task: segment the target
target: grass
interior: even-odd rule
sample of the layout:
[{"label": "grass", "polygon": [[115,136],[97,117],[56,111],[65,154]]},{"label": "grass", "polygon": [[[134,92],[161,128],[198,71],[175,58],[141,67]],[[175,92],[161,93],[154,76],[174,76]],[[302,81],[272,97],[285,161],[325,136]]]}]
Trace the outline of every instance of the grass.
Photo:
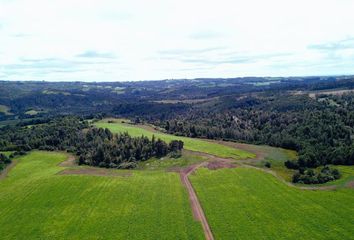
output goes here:
[{"label": "grass", "polygon": [[39,112],[35,110],[31,109],[33,110],[26,111],[25,114],[33,116],[38,114]]},{"label": "grass", "polygon": [[297,153],[296,151],[273,147],[267,146],[258,146],[254,145],[253,147],[258,149],[255,151],[259,151],[261,152],[265,155],[265,159],[261,161],[253,162],[250,163],[250,165],[266,169],[265,164],[268,161],[271,165],[271,170],[276,171],[277,175],[281,177],[287,181],[291,182],[293,174],[295,173],[295,170],[286,168],[284,164],[285,161],[290,160],[295,160],[298,158]]},{"label": "grass", "polygon": [[225,169],[212,171],[205,169],[198,170],[195,175],[191,175],[190,178],[196,190],[212,230],[216,239],[354,239],[354,190],[346,188],[334,191],[320,191],[300,190],[286,185],[270,174],[258,170],[245,168],[237,168],[235,169]]},{"label": "grass", "polygon": [[35,151],[18,159],[18,164],[11,170],[6,178],[0,181],[0,225],[1,239],[202,239],[203,235],[200,224],[194,220],[190,208],[186,190],[182,186],[178,174],[159,171],[133,171],[133,175],[129,177],[92,176],[76,175],[57,175],[63,168],[57,165],[66,159],[67,155],[60,153]]},{"label": "grass", "polygon": [[0,113],[3,113],[5,115],[14,115],[10,112],[10,108],[8,106],[4,105],[0,105]]},{"label": "grass", "polygon": [[156,138],[159,138],[167,142],[174,140],[180,140],[184,142],[184,148],[188,150],[203,152],[221,157],[238,159],[251,158],[256,156],[252,153],[230,147],[219,144],[206,141],[198,139],[178,136],[176,136],[159,132],[154,132],[150,130],[145,129],[141,126],[124,123],[120,120],[115,120],[113,123],[106,119],[95,123],[95,126],[102,128],[106,128],[110,129],[114,133],[124,132],[128,132],[131,136],[141,136],[143,135],[151,138],[154,134]]},{"label": "grass", "polygon": [[172,170],[176,168],[179,168],[188,166],[196,163],[201,162],[206,160],[204,157],[195,155],[189,153],[183,152],[183,154],[181,157],[174,159],[176,158],[165,157],[160,159],[154,158],[148,160],[143,162],[139,162],[138,165],[137,169],[146,170]]}]

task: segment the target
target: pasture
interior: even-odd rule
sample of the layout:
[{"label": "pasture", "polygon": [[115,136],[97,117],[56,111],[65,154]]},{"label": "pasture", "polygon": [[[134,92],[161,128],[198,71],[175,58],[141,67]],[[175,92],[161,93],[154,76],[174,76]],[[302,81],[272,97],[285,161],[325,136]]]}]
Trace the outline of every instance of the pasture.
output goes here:
[{"label": "pasture", "polygon": [[200,224],[194,220],[190,207],[186,190],[182,186],[178,174],[161,171],[134,171],[130,177],[114,176],[63,175],[57,174],[65,168],[57,165],[68,157],[65,153],[34,151],[18,159],[18,163],[9,173],[5,179],[0,180],[0,225],[1,239],[203,239],[203,234]]},{"label": "pasture", "polygon": [[204,210],[210,226],[216,239],[354,239],[354,189],[345,188],[334,191],[326,190],[302,190],[288,186],[280,181],[276,177],[258,170],[246,168],[236,168],[234,169],[224,169],[212,171],[205,169],[200,169],[190,177]]},{"label": "pasture", "polygon": [[106,128],[110,129],[113,133],[127,132],[133,136],[140,136],[144,135],[150,138],[154,135],[157,138],[159,138],[167,142],[174,140],[180,140],[184,142],[184,148],[188,150],[203,152],[221,157],[228,158],[239,159],[252,158],[256,156],[253,153],[223,145],[199,139],[172,135],[150,130],[150,129],[143,128],[143,126],[129,124],[118,121],[110,122],[106,119],[95,123],[95,126],[102,128]]}]

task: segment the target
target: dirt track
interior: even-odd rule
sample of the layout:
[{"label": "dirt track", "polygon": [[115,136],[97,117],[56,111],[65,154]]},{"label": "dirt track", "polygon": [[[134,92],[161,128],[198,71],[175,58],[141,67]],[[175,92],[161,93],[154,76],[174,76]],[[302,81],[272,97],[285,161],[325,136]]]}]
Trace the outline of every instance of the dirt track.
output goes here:
[{"label": "dirt track", "polygon": [[8,165],[7,165],[5,169],[3,169],[0,173],[0,180],[6,178],[7,175],[10,170],[16,166],[17,162],[17,160],[12,160],[12,162]]},{"label": "dirt track", "polygon": [[72,155],[69,155],[67,160],[63,162],[59,163],[59,166],[64,167],[72,167],[76,166],[75,159],[76,158]]},{"label": "dirt track", "polygon": [[128,177],[132,175],[132,173],[130,172],[119,172],[111,171],[110,169],[100,168],[92,168],[88,167],[86,168],[66,169],[58,173],[60,175],[82,175],[101,176],[105,176],[116,177],[114,176],[123,177]]},{"label": "dirt track", "polygon": [[196,220],[200,221],[202,225],[206,240],[213,240],[214,238],[207,220],[203,210],[198,199],[193,187],[190,181],[189,180],[188,176],[192,173],[198,168],[202,166],[206,165],[206,162],[202,162],[202,163],[190,166],[180,171],[180,175],[182,183],[183,183],[187,190],[189,194],[190,201],[193,214]]}]

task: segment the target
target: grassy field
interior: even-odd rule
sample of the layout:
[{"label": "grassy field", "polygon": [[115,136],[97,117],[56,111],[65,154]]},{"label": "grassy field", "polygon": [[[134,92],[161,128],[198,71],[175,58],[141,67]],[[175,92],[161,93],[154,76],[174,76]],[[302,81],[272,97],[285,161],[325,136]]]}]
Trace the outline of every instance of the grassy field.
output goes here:
[{"label": "grassy field", "polygon": [[164,157],[160,159],[154,158],[152,158],[146,161],[140,162],[139,161],[138,165],[137,169],[142,170],[172,170],[178,168],[184,167],[197,163],[207,160],[204,157],[189,153],[185,151],[183,151],[183,153],[181,157],[177,158],[178,159],[168,157]]},{"label": "grassy field", "polygon": [[258,170],[244,168],[213,170],[199,169],[195,175],[191,175],[190,178],[195,188],[216,239],[354,239],[354,190],[346,188],[334,191],[320,191],[300,190],[286,185],[273,176]]},{"label": "grassy field", "polygon": [[5,115],[14,115],[10,112],[10,108],[9,107],[4,105],[0,105],[0,113],[3,113]]},{"label": "grassy field", "polygon": [[161,171],[134,171],[132,176],[126,177],[93,176],[77,175],[57,175],[63,168],[57,165],[68,157],[64,153],[59,153],[35,151],[18,159],[19,163],[9,173],[8,177],[0,181],[0,227],[1,239],[203,239],[202,227],[192,217],[187,194],[180,181],[178,174]]},{"label": "grassy field", "polygon": [[118,120],[113,123],[109,123],[106,119],[95,123],[97,127],[110,129],[114,133],[124,132],[128,132],[131,136],[143,136],[152,137],[153,134],[157,138],[159,138],[167,142],[174,140],[180,140],[184,142],[184,148],[189,150],[203,152],[214,155],[222,157],[238,159],[245,158],[251,158],[256,156],[252,153],[230,147],[197,139],[185,137],[171,135],[158,132],[153,132],[138,126],[125,123],[122,123]]}]

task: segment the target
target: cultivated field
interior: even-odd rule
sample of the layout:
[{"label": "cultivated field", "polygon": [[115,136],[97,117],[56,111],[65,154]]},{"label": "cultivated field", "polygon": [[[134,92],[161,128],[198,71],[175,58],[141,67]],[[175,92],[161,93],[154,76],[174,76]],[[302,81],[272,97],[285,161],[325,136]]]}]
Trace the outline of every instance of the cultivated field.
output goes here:
[{"label": "cultivated field", "polygon": [[113,133],[126,132],[133,136],[143,136],[152,137],[154,134],[156,138],[159,138],[167,142],[174,140],[180,140],[184,142],[184,148],[188,150],[203,152],[221,157],[238,159],[251,158],[256,157],[253,153],[219,144],[206,141],[198,139],[178,136],[171,135],[158,132],[154,132],[150,130],[145,129],[141,126],[137,125],[133,125],[125,123],[122,123],[118,120],[112,123],[109,123],[108,120],[103,120],[94,124],[98,127],[110,129]]},{"label": "cultivated field", "polygon": [[[112,176],[64,175],[57,174],[65,168],[57,165],[67,158],[67,154],[48,152],[34,151],[18,160],[18,164],[10,171],[8,176],[0,181],[0,227],[1,239],[203,239],[203,234],[200,224],[193,219],[186,191],[182,185],[178,174],[161,171],[133,171],[132,175]],[[113,170],[119,173],[125,171]]]},{"label": "cultivated field", "polygon": [[211,228],[216,239],[354,239],[354,190],[347,188],[334,191],[322,191],[301,190],[286,185],[273,176],[258,170],[245,168],[225,169],[213,171],[202,168],[190,177],[205,212]]}]

